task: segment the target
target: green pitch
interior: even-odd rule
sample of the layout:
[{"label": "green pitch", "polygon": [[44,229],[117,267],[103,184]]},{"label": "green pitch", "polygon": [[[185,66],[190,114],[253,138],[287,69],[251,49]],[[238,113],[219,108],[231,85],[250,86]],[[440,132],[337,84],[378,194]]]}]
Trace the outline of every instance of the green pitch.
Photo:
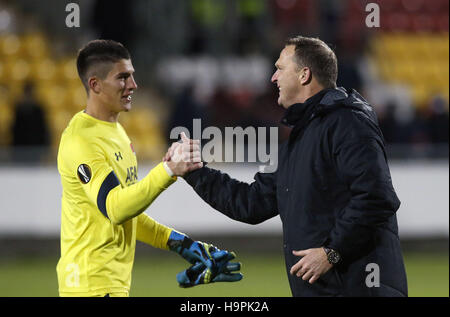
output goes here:
[{"label": "green pitch", "polygon": [[[241,282],[203,285],[187,289],[178,288],[174,275],[185,268],[185,264],[182,259],[173,254],[162,255],[158,253],[155,257],[137,255],[133,273],[132,287],[130,296],[139,297],[156,296],[161,297],[172,296],[190,297],[203,296],[238,297],[242,296],[257,297],[276,297],[291,296],[285,270],[284,261],[281,254],[237,254],[242,264],[241,272],[245,275]],[[55,266],[58,258],[23,258],[0,261],[0,296],[58,296]],[[407,253],[404,258],[408,276],[408,283],[410,296],[449,296],[449,260],[448,255],[411,253]]]}]

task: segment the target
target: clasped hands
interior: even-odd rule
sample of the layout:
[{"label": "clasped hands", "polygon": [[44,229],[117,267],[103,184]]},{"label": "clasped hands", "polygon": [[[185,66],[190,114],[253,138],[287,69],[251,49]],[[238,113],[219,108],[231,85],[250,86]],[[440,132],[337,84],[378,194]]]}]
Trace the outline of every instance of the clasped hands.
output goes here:
[{"label": "clasped hands", "polygon": [[[178,273],[177,278],[180,287],[189,287],[217,282],[235,282],[240,281],[243,277],[242,273],[237,273],[242,265],[238,262],[229,262],[236,257],[235,252],[230,252],[226,250],[221,250],[214,246],[200,241],[194,241],[187,236],[173,230],[168,241],[169,249],[179,254],[192,265],[188,268]],[[181,142],[175,142],[168,150],[163,160],[171,170],[175,176],[183,176],[187,173],[197,169],[203,167],[200,151],[200,144],[198,140],[192,140],[187,138],[185,133],[181,133]]]},{"label": "clasped hands", "polygon": [[163,160],[171,170],[175,176],[183,176],[187,173],[203,167],[203,162],[201,161],[200,142],[199,140],[193,140],[187,138],[183,131],[181,134],[181,142],[176,142],[171,145],[164,157]]}]

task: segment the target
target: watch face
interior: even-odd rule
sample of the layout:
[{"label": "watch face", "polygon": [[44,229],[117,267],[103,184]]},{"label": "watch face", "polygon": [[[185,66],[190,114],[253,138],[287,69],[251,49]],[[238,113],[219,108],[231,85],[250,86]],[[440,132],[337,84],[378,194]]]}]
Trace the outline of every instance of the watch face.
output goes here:
[{"label": "watch face", "polygon": [[330,251],[328,255],[328,259],[330,263],[335,264],[339,262],[340,258],[339,254],[333,250],[331,251]]}]

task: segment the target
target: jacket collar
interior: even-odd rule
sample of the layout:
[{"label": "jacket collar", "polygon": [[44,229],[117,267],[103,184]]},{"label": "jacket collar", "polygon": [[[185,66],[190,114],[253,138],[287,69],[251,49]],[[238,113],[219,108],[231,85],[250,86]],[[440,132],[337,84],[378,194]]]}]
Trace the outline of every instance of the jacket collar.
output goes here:
[{"label": "jacket collar", "polygon": [[286,111],[284,116],[280,122],[290,127],[297,125],[302,122],[307,121],[312,118],[315,111],[320,111],[324,108],[332,106],[347,98],[348,94],[344,88],[338,87],[340,88],[334,88],[324,89],[309,98],[303,103],[297,103],[290,106]]}]

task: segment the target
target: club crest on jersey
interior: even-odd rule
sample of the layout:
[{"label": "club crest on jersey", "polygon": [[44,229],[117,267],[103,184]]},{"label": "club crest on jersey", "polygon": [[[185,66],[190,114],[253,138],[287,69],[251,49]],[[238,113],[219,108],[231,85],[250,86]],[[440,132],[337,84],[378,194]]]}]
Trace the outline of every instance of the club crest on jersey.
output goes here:
[{"label": "club crest on jersey", "polygon": [[77,170],[77,173],[78,177],[83,184],[87,184],[90,180],[92,175],[91,170],[89,166],[85,164],[80,164]]},{"label": "club crest on jersey", "polygon": [[136,155],[134,148],[131,142],[130,145],[132,152]]}]

